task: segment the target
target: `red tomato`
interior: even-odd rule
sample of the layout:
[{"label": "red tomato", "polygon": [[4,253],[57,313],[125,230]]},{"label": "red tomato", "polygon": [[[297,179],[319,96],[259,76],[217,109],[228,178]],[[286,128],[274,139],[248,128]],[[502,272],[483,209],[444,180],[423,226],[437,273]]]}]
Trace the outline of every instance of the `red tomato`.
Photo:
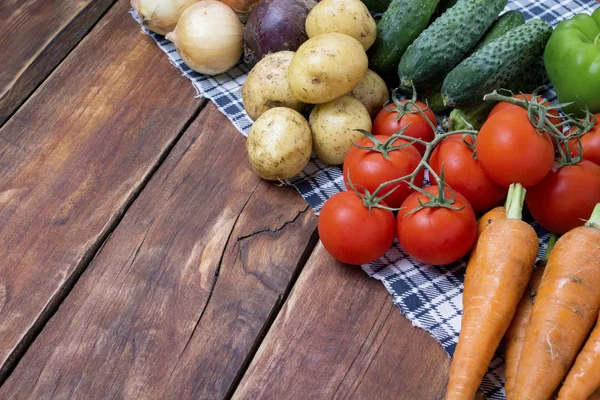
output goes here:
[{"label": "red tomato", "polygon": [[[372,130],[374,135],[382,135],[391,136],[399,131],[410,123],[410,125],[404,133],[404,135],[424,140],[428,142],[432,141],[435,135],[434,131],[426,120],[428,119],[432,122],[434,126],[437,126],[437,120],[435,115],[431,109],[427,108],[426,104],[419,101],[414,102],[425,112],[427,119],[420,113],[406,113],[397,121],[398,113],[395,103],[391,103],[379,112],[374,121]],[[415,144],[415,148],[423,155],[426,147],[420,144]],[[407,100],[403,100],[399,102],[404,105]]]},{"label": "red tomato", "polygon": [[509,109],[496,114],[487,120],[481,129],[476,142],[476,151],[480,164],[488,176],[495,182],[506,187],[513,183],[520,183],[527,188],[540,182],[552,168],[554,160],[554,150],[551,138],[546,132],[538,132],[530,122],[526,111],[522,109]]},{"label": "red tomato", "polygon": [[395,234],[395,219],[392,211],[376,208],[368,209],[359,195],[351,191],[338,193],[327,200],[321,210],[318,222],[318,232],[322,243],[326,250],[336,259],[344,263],[359,265],[374,261],[381,257],[392,245]]},{"label": "red tomato", "polygon": [[473,152],[468,146],[463,143],[461,135],[456,135],[445,139],[435,148],[430,159],[429,163],[438,176],[441,174],[442,164],[444,166],[445,178],[446,183],[453,189],[463,195],[471,205],[475,211],[484,211],[489,209],[501,202],[507,196],[507,188],[497,184],[486,175],[477,158],[473,158]]},{"label": "red tomato", "polygon": [[[583,159],[588,160],[600,166],[600,113],[595,115],[597,119],[597,122],[594,128],[585,134],[580,138],[583,151]],[[575,139],[568,142],[571,155],[575,156],[579,154],[579,148]]]},{"label": "red tomato", "polygon": [[584,225],[584,220],[589,218],[596,204],[600,202],[600,166],[585,160],[577,164],[566,166],[558,169],[554,168],[542,182],[528,189],[526,196],[526,204],[532,215],[542,226],[552,232],[562,234],[576,227]]},{"label": "red tomato", "polygon": [[[421,154],[412,145],[398,150],[393,150],[388,153],[390,160],[385,159],[381,152],[364,150],[353,146],[344,160],[343,173],[347,189],[351,190],[347,180],[350,173],[350,180],[360,192],[359,185],[364,187],[372,194],[382,183],[405,176],[413,172],[421,161]],[[385,198],[385,203],[391,207],[397,208],[414,191],[405,182],[393,185],[389,185],[378,194],[378,198],[398,186],[395,191]],[[369,147],[374,147],[373,140],[366,138],[357,143],[362,146]],[[422,186],[424,177],[423,169],[417,176],[414,183],[418,186]],[[408,142],[398,139],[393,142],[393,146],[399,146]],[[384,144],[390,136],[374,136]]]},{"label": "red tomato", "polygon": [[[464,196],[455,191],[455,200],[453,206],[459,208],[464,206],[463,210],[457,211],[446,208],[424,208],[411,214],[406,214],[419,206],[418,199],[425,203],[430,199],[421,193],[415,192],[405,200],[398,214],[397,223],[397,231],[399,242],[405,253],[422,263],[433,265],[445,265],[456,261],[466,255],[473,245],[477,234],[477,226],[476,219],[473,209]],[[423,190],[436,195],[438,191],[438,187],[431,186]],[[451,195],[450,190],[446,187],[445,194],[448,199]]]},{"label": "red tomato", "polygon": [[[510,103],[504,102],[500,102],[493,108],[488,116],[488,118],[492,117],[495,114],[505,110],[525,110],[521,107]],[[549,116],[554,116],[554,118],[549,118],[549,121],[554,124],[558,124],[562,121],[557,110],[553,109],[548,112]],[[519,94],[512,97],[519,99],[526,99],[531,102],[532,98],[532,94]],[[550,106],[551,104],[549,101],[546,100],[541,104]]]}]

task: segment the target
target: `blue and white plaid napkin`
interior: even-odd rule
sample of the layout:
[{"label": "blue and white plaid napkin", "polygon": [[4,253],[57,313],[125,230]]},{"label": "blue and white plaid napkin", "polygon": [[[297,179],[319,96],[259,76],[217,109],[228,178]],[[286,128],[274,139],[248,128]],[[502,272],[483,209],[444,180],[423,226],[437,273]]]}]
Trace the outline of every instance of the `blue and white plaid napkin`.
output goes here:
[{"label": "blue and white plaid napkin", "polygon": [[[395,303],[401,311],[415,326],[426,330],[440,343],[448,354],[452,357],[459,335],[461,322],[463,282],[466,263],[462,261],[445,267],[434,267],[418,263],[405,255],[396,242],[386,255],[371,264],[363,265],[363,269],[372,277],[380,280],[392,295]],[[185,65],[177,53],[173,44],[161,36],[142,28],[168,56],[171,62],[191,81],[199,97],[209,98],[243,135],[247,136],[252,123],[243,108],[241,97],[241,89],[250,68],[241,63],[226,73],[213,77],[204,76],[193,71]],[[317,214],[326,200],[333,195],[345,189],[340,168],[325,165],[313,158],[303,172],[289,181],[309,204]],[[561,21],[579,13],[591,13],[599,5],[593,0],[510,0],[506,10],[521,10],[527,19],[543,18],[555,26]],[[498,400],[505,399],[504,388],[504,361],[502,345],[491,364],[481,388],[489,399]],[[549,235],[540,228],[536,227],[540,241],[540,255],[545,251]],[[140,23],[139,17],[131,10],[132,16]]]}]

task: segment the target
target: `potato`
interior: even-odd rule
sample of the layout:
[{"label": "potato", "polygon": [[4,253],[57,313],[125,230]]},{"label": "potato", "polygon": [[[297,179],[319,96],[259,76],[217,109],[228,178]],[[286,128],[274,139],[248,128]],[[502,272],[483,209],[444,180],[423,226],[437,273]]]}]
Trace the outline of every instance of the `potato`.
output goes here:
[{"label": "potato", "polygon": [[360,42],[367,51],[375,41],[377,33],[376,22],[363,2],[359,0],[323,0],[316,5],[311,11],[307,17],[305,25],[306,32],[309,38],[312,38],[325,33],[338,32],[351,36]]},{"label": "potato", "polygon": [[249,159],[254,171],[263,179],[276,181],[290,178],[300,173],[308,163],[312,150],[312,138],[309,124],[301,114],[294,110],[282,107],[278,107],[268,110],[259,117],[253,125],[248,136],[246,144]]},{"label": "potato", "polygon": [[310,115],[310,125],[313,137],[313,149],[319,159],[327,164],[335,165],[342,164],[344,159],[354,143],[364,138],[362,133],[355,131],[355,129],[371,130],[372,124],[368,111],[360,101],[348,95],[346,95],[328,103],[315,106]]},{"label": "potato", "polygon": [[327,33],[308,40],[300,47],[294,56],[288,69],[288,79],[293,96],[306,103],[313,104],[321,104],[335,99],[350,92],[366,75],[368,68],[368,59],[361,44],[355,39],[347,35],[339,33]]},{"label": "potato", "polygon": [[383,108],[384,104],[389,101],[389,90],[384,80],[372,70],[368,70],[367,74],[363,80],[351,91],[350,95],[360,101],[365,106],[371,117],[375,117],[378,112]]},{"label": "potato", "polygon": [[300,111],[305,107],[304,103],[298,100],[292,95],[287,78],[287,70],[295,53],[291,51],[281,51],[266,56],[252,68],[242,88],[242,98],[244,107],[250,118],[254,121],[267,110],[276,107],[287,107],[295,110]]}]

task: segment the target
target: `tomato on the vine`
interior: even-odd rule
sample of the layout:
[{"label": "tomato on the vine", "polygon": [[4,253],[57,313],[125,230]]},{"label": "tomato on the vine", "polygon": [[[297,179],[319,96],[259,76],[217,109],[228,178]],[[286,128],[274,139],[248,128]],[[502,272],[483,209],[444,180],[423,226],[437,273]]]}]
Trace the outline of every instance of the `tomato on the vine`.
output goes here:
[{"label": "tomato on the vine", "polygon": [[[584,134],[580,139],[583,152],[582,157],[584,160],[588,160],[600,166],[600,113],[595,115],[597,122],[593,129]],[[571,156],[575,156],[579,155],[580,149],[575,138],[569,141],[569,147]]]},{"label": "tomato on the vine", "polygon": [[[477,224],[475,215],[471,206],[464,196],[454,191],[454,201],[449,204],[453,209],[445,207],[421,208],[414,212],[411,212],[420,206],[419,201],[424,204],[430,201],[429,197],[416,191],[406,199],[397,217],[397,232],[399,243],[406,254],[423,263],[433,265],[445,265],[456,261],[466,255],[473,245],[477,234]],[[423,189],[434,196],[438,194],[438,186],[431,186]],[[444,191],[445,199],[451,199],[452,193],[450,189],[446,187]]]},{"label": "tomato on the vine", "polygon": [[[488,118],[489,118],[498,113],[507,110],[526,110],[521,107],[517,105],[506,102],[500,102],[489,112]],[[560,124],[561,120],[557,109],[552,109],[548,111],[549,118],[547,119],[553,124]],[[511,97],[531,102],[533,98],[532,94],[519,94]],[[542,105],[546,106],[550,106],[552,105],[548,100],[544,99]]]},{"label": "tomato on the vine", "polygon": [[[383,135],[390,136],[398,132],[409,124],[404,133],[405,136],[421,139],[428,142],[432,141],[435,137],[435,133],[427,119],[435,126],[437,126],[437,119],[433,112],[426,104],[415,100],[415,104],[425,112],[426,118],[413,106],[406,113],[394,103],[388,104],[379,112],[374,121],[372,130],[374,135]],[[422,155],[425,151],[425,146],[417,143],[415,146]],[[401,100],[400,105],[405,106],[408,100]],[[400,112],[402,115],[398,118]]]},{"label": "tomato on the vine", "polygon": [[582,226],[591,213],[597,203],[600,203],[600,166],[585,160],[573,165],[569,165],[559,168],[553,168],[544,180],[534,186],[529,188],[526,195],[526,204],[533,217],[545,228],[552,232],[562,234],[578,226]]},{"label": "tomato on the vine", "polygon": [[343,263],[358,265],[374,261],[381,257],[392,245],[395,234],[395,219],[392,211],[375,207],[369,209],[362,198],[356,193],[352,191],[338,193],[327,200],[321,210],[318,222],[318,232],[322,243],[326,250],[335,258]]},{"label": "tomato on the vine", "polygon": [[[348,181],[348,175],[350,175],[350,182],[360,191],[362,186],[372,193],[383,183],[409,175],[416,169],[421,160],[421,156],[414,146],[401,139],[397,139],[392,142],[389,136],[378,135],[374,137],[377,144],[370,138],[363,139],[356,144],[361,146],[373,148],[382,150],[368,150],[356,147],[352,147],[345,159],[343,169],[343,174],[346,186],[350,190],[351,188]],[[398,208],[402,203],[413,191],[405,182],[385,186],[378,194],[378,198],[396,189],[385,198],[385,203],[391,207]],[[423,186],[424,173],[422,169],[417,175],[414,181],[415,186]],[[407,147],[393,149],[402,145]]]},{"label": "tomato on the vine", "polygon": [[506,187],[513,183],[520,183],[527,188],[540,182],[551,170],[554,160],[554,149],[553,142],[549,134],[544,131],[538,131],[530,122],[527,111],[519,107],[518,109],[509,109],[496,113],[485,122],[478,135],[476,143],[476,152],[481,166],[488,176],[495,182]]},{"label": "tomato on the vine", "polygon": [[[498,204],[506,197],[508,189],[494,182],[486,175],[472,149],[465,143],[460,135],[455,135],[442,140],[432,153],[429,163],[439,177],[443,164],[445,175],[445,182],[453,189],[457,191],[467,199],[475,211],[482,211],[487,210]],[[474,142],[469,135],[465,139],[470,145]]]}]

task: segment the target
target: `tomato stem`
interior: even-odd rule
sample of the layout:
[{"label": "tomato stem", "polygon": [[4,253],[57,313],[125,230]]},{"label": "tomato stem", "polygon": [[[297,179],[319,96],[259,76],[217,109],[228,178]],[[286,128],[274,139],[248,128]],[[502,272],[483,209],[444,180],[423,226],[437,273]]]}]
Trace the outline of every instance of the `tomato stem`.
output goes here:
[{"label": "tomato stem", "polygon": [[[382,204],[383,200],[397,190],[399,186],[395,187],[385,194],[379,197],[376,196],[376,193],[371,194],[367,188],[361,185],[356,185],[352,183],[349,170],[348,173],[347,180],[349,188],[353,191],[362,199],[364,205],[370,212],[372,208],[378,208],[387,210],[392,211],[398,211],[400,208],[392,208]],[[357,189],[357,187],[363,190],[362,192]]]},{"label": "tomato stem", "polygon": [[520,183],[515,183],[517,184],[512,184],[509,188],[509,193],[507,197],[506,204],[506,214],[507,218],[514,219],[522,219],[522,210],[525,198],[526,191]]},{"label": "tomato stem", "polygon": [[408,124],[397,133],[391,136],[383,143],[379,140],[371,133],[365,130],[361,129],[354,130],[360,132],[373,142],[373,146],[364,146],[354,143],[353,146],[367,151],[375,151],[381,153],[386,160],[390,160],[389,154],[391,151],[398,150],[405,148],[412,145],[417,142],[414,140],[410,140],[405,143],[398,146],[394,146],[393,143],[402,136],[402,133],[408,128]]},{"label": "tomato stem", "polygon": [[593,227],[599,229],[600,229],[600,203],[597,203],[595,207],[590,218],[586,223],[585,226]]}]

